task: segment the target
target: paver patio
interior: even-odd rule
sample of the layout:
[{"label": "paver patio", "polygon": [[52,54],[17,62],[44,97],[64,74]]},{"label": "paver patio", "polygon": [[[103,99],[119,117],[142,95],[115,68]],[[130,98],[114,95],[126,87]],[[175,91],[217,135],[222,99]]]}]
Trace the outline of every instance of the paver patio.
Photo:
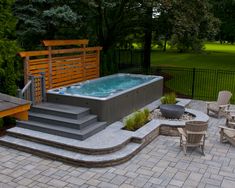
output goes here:
[{"label": "paver patio", "polygon": [[[26,153],[0,146],[0,188],[23,187],[89,187],[105,187],[109,188],[116,187],[187,187],[222,187],[227,188],[235,187],[235,148],[229,144],[221,144],[219,141],[219,131],[218,126],[225,123],[225,118],[218,119],[211,117],[209,123],[208,136],[205,149],[206,156],[202,156],[199,149],[193,149],[188,151],[185,157],[182,150],[179,146],[179,138],[175,137],[159,136],[148,145],[133,158],[129,161],[123,164],[111,167],[101,168],[85,168],[72,166],[59,162],[42,158]],[[189,104],[191,108],[206,112],[206,104],[202,101],[193,101]]]}]

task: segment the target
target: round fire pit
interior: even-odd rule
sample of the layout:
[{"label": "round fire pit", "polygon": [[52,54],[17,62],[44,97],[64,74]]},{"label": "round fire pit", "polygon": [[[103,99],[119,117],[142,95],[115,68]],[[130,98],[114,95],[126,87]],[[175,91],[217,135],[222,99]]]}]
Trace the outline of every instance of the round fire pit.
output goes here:
[{"label": "round fire pit", "polygon": [[160,111],[165,118],[174,119],[179,119],[183,114],[185,110],[185,108],[183,106],[171,104],[163,104],[161,105],[160,106]]}]

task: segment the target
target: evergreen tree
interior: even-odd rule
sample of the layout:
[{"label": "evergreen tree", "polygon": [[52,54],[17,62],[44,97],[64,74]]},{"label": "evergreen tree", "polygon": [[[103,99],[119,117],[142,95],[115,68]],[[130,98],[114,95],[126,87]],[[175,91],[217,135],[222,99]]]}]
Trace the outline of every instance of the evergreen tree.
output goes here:
[{"label": "evergreen tree", "polygon": [[18,67],[16,59],[16,55],[19,49],[17,45],[17,43],[15,39],[15,32],[16,18],[13,16],[12,11],[12,6],[14,2],[14,0],[0,0],[0,26],[1,24],[0,31],[0,92],[6,93],[12,95],[16,95],[16,90],[17,88],[16,83],[18,75],[17,70]]},{"label": "evergreen tree", "polygon": [[35,0],[31,1],[23,0],[16,0],[14,8],[14,12],[18,19],[17,30],[17,36],[19,39],[23,48],[27,50],[32,50],[37,48],[40,44],[41,40],[48,39],[70,39],[79,38],[78,31],[81,25],[80,20],[81,16],[77,13],[80,11],[76,9],[79,2],[75,0],[68,1],[56,0],[52,0],[48,1],[44,0]]}]

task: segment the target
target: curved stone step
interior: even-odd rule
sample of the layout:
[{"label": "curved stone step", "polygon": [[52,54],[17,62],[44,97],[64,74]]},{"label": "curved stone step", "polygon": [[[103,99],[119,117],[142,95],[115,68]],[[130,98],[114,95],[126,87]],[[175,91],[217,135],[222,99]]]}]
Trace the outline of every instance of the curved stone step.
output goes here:
[{"label": "curved stone step", "polygon": [[75,152],[42,144],[33,142],[26,140],[9,136],[5,136],[1,138],[0,137],[0,142],[4,145],[34,154],[59,160],[65,162],[87,167],[101,167],[114,165],[122,163],[128,160],[134,156],[141,148],[141,144],[134,143],[130,143],[120,150],[112,153],[100,155],[88,155]]},{"label": "curved stone step", "polygon": [[90,142],[90,146],[89,144],[84,144],[84,142],[82,141],[64,137],[41,132],[23,128],[19,127],[15,127],[7,130],[7,134],[10,136],[40,143],[56,147],[58,147],[72,151],[91,155],[105,154],[117,151],[126,146],[130,141],[130,139],[122,139],[122,142],[118,142],[118,143],[112,146],[107,147],[103,145],[99,147],[99,146],[94,147],[93,143]]},{"label": "curved stone step", "polygon": [[40,104],[34,105],[32,106],[30,110],[31,112],[47,114],[59,116],[67,118],[77,119],[81,117],[89,114],[89,108],[80,107],[76,106],[66,105],[53,103],[45,102]]}]

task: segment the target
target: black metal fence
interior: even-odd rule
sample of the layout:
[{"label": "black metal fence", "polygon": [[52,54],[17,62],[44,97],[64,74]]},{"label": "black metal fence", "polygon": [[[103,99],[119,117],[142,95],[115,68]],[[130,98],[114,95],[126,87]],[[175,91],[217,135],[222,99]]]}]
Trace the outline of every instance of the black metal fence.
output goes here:
[{"label": "black metal fence", "polygon": [[125,49],[114,49],[116,50],[109,51],[109,52],[105,54],[101,51],[101,74],[103,75],[112,74],[116,72],[123,71],[127,71],[131,69],[140,69],[143,63],[143,50]]},{"label": "black metal fence", "polygon": [[[235,71],[223,70],[204,69],[198,68],[174,67],[167,67],[152,67],[150,74],[160,75],[164,77],[164,91],[165,93],[173,91],[176,92],[177,96],[182,97],[195,99],[208,100],[217,100],[218,92],[222,90],[229,90],[234,94],[231,100],[232,103],[235,103]],[[110,74],[117,72],[121,72],[146,73],[141,68],[143,64],[143,50],[123,49],[116,49],[109,54],[109,60],[107,57],[102,64],[108,66],[112,65],[114,71],[107,73]],[[110,66],[108,69],[110,70]]]},{"label": "black metal fence", "polygon": [[118,63],[119,70],[120,69],[130,68],[137,67],[141,67],[141,66],[143,63],[144,56],[143,55],[143,50],[132,50],[134,49],[126,50],[122,50],[120,49],[115,51],[116,60]]},{"label": "black metal fence", "polygon": [[164,76],[164,93],[172,91],[176,92],[178,96],[204,100],[217,100],[218,92],[222,90],[227,90],[231,91],[234,95],[230,101],[235,104],[235,71],[221,70],[202,69],[198,68],[166,67],[154,67],[152,70],[154,74]]}]

